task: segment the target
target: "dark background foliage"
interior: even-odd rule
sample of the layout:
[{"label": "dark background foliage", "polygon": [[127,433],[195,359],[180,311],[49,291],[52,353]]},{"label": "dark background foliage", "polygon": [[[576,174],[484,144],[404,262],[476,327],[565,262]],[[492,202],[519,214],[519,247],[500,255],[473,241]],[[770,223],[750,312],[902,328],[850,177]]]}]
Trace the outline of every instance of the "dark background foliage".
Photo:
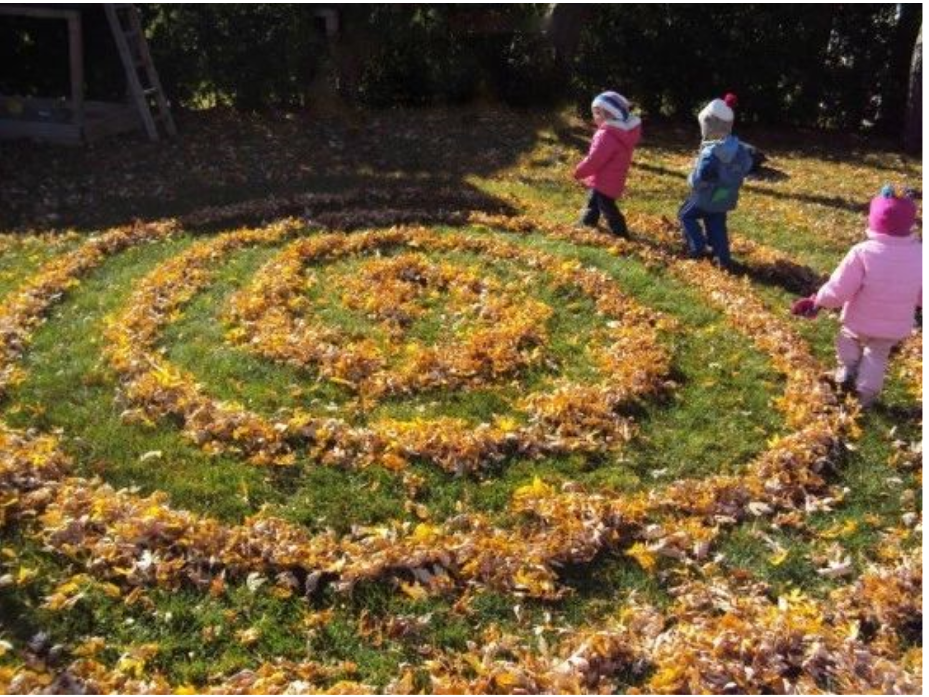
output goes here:
[{"label": "dark background foliage", "polygon": [[[524,108],[572,101],[584,112],[592,95],[609,87],[624,92],[649,116],[688,117],[709,98],[732,90],[740,96],[740,120],[765,124],[896,133],[902,127],[906,105],[911,54],[923,18],[920,4],[684,5],[640,4],[576,6],[553,24],[549,5],[332,5],[340,13],[340,34],[328,39],[313,5],[140,4],[147,33],[163,83],[174,102],[193,109],[222,103],[244,110],[305,108],[325,101],[381,108],[397,105],[457,104],[490,100]],[[0,94],[67,94],[67,37],[62,23],[0,17]],[[91,98],[117,98],[124,89],[121,71],[100,5],[83,7],[88,91]]]}]

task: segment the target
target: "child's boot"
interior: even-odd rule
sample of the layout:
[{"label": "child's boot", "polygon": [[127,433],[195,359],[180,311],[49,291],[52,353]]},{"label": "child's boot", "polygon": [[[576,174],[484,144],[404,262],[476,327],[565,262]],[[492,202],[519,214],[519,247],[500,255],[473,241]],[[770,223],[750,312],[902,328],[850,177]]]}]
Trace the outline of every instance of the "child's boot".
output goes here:
[{"label": "child's boot", "polygon": [[599,200],[599,205],[600,211],[605,219],[613,235],[622,238],[629,238],[628,227],[624,216],[613,201],[602,196]]},{"label": "child's boot", "polygon": [[597,229],[600,216],[598,209],[594,209],[586,208],[581,211],[581,215],[576,224],[578,227],[591,228]]},{"label": "child's boot", "polygon": [[727,261],[724,261],[718,257],[714,257],[713,262],[714,266],[723,271],[730,272],[730,274],[733,270],[731,260]]},{"label": "child's boot", "polygon": [[630,237],[629,231],[624,219],[621,217],[621,223],[614,224],[611,220],[610,229],[613,235],[620,238],[625,239],[629,239]]},{"label": "child's boot", "polygon": [[848,390],[854,381],[855,377],[854,371],[843,365],[836,368],[834,375],[834,382],[839,389]]}]

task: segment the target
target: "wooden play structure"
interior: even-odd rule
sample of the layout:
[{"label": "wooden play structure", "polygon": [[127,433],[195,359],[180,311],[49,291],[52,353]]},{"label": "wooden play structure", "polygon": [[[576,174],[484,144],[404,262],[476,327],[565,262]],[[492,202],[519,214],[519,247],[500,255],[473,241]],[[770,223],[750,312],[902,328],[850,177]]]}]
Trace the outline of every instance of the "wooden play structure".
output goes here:
[{"label": "wooden play structure", "polygon": [[91,101],[84,99],[84,55],[81,6],[41,5],[0,5],[0,15],[67,22],[70,72],[70,99],[30,98],[0,95],[0,139],[26,138],[70,144],[90,142],[106,136],[143,128],[150,140],[157,141],[161,135],[175,136],[176,128],[144,35],[137,8],[131,4],[104,4],[104,11],[126,76],[127,101],[123,103]]}]

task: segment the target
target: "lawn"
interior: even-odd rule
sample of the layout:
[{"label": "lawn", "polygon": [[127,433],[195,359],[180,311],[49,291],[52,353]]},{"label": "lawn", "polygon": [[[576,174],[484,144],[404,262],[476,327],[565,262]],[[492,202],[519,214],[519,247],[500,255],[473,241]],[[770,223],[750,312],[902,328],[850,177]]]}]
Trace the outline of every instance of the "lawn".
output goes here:
[{"label": "lawn", "polygon": [[569,175],[591,133],[570,114],[390,111],[332,122],[208,113],[186,117],[179,140],[157,146],[133,140],[78,151],[15,143],[5,158],[0,210],[0,686],[6,691],[97,691],[579,691],[704,692],[917,690],[921,682],[921,331],[892,362],[887,387],[878,406],[862,414],[826,381],[838,321],[829,313],[812,322],[789,316],[791,299],[813,290],[864,232],[866,203],[885,181],[920,186],[922,163],[853,138],[750,131],[746,136],[770,158],[764,171],[748,181],[729,225],[737,267],[732,274],[684,258],[675,222],[698,130],[647,124],[622,205],[634,237],[630,243],[571,226],[584,197]]}]

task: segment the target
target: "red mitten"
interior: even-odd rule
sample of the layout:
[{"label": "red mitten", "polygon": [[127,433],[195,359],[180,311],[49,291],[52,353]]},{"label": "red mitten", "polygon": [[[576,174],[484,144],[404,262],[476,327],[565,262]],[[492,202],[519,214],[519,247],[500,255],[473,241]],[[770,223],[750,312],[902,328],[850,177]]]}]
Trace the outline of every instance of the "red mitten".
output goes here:
[{"label": "red mitten", "polygon": [[812,319],[817,316],[819,308],[816,306],[815,294],[808,297],[799,299],[792,304],[791,311],[794,315]]}]

